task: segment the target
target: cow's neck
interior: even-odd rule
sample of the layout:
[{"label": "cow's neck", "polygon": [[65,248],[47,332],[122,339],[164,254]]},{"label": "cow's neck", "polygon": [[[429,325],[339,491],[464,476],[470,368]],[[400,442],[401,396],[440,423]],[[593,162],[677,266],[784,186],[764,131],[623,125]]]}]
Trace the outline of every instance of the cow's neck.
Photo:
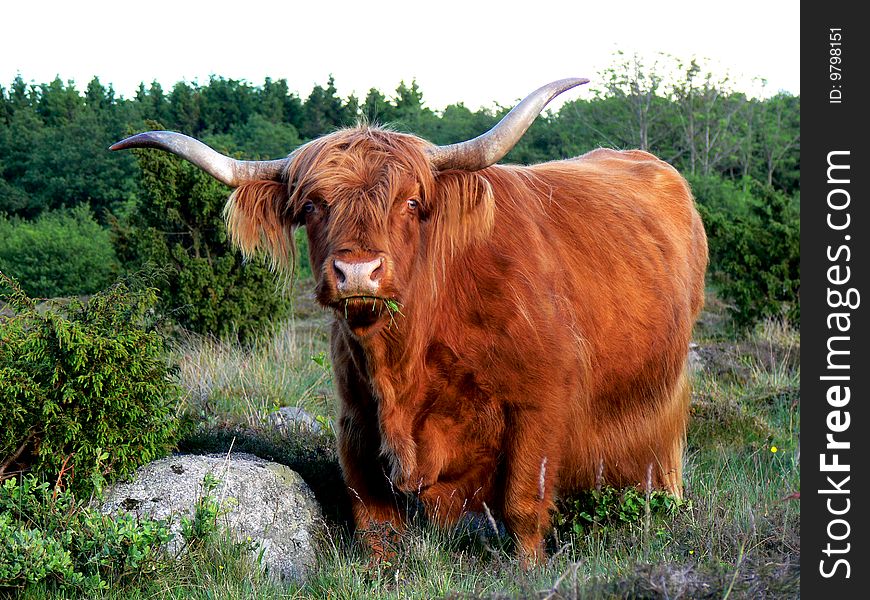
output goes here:
[{"label": "cow's neck", "polygon": [[366,357],[369,378],[376,392],[384,391],[380,396],[387,402],[396,401],[400,402],[405,393],[405,388],[414,387],[415,382],[410,381],[412,374],[419,371],[418,367],[425,353],[425,340],[431,339],[431,319],[421,321],[418,317],[421,311],[417,307],[405,305],[401,311],[391,315],[390,321],[371,337],[359,340]]},{"label": "cow's neck", "polygon": [[417,466],[416,445],[412,432],[417,412],[424,404],[423,399],[426,392],[425,369],[421,368],[426,350],[426,340],[431,339],[434,321],[430,315],[421,321],[416,320],[427,313],[420,312],[420,306],[402,306],[401,315],[395,314],[391,322],[369,338],[357,340],[365,355],[367,376],[377,404],[382,438],[381,452],[391,463],[391,479],[396,483],[409,481]]}]

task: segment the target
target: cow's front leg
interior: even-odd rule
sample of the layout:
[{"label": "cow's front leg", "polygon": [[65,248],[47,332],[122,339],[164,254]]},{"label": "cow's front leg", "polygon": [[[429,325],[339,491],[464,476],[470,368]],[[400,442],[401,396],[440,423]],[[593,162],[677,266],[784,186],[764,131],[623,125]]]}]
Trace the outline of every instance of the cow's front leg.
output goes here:
[{"label": "cow's front leg", "polygon": [[535,565],[546,558],[542,539],[550,527],[550,514],[554,507],[554,492],[562,451],[559,445],[564,422],[542,410],[524,409],[513,409],[510,415],[506,439],[504,492],[502,510],[505,525],[515,537],[518,544],[518,555],[525,566]]},{"label": "cow's front leg", "polygon": [[385,470],[386,466],[380,455],[380,442],[377,433],[368,422],[359,420],[359,415],[349,414],[347,410],[339,419],[338,450],[344,478],[350,497],[356,531],[362,540],[371,550],[375,558],[388,560],[394,553],[394,547],[405,525],[405,516],[399,507],[395,491],[391,485]]},{"label": "cow's front leg", "polygon": [[399,508],[395,492],[388,478],[390,468],[382,457],[382,436],[377,419],[378,405],[371,392],[371,387],[362,375],[365,371],[364,357],[358,347],[348,343],[346,339],[337,333],[334,326],[332,354],[337,392],[341,401],[337,437],[338,452],[344,479],[350,497],[356,531],[377,559],[389,557],[393,552],[393,547],[405,524],[405,515]]}]

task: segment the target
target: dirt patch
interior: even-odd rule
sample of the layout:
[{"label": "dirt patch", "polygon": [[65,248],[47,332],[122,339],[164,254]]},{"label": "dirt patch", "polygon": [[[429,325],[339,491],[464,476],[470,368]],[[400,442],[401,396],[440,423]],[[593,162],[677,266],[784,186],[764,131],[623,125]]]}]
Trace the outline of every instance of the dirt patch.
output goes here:
[{"label": "dirt patch", "polygon": [[794,373],[800,366],[800,346],[763,340],[757,341],[725,342],[710,342],[697,345],[694,349],[696,365],[718,379],[742,382],[748,379],[754,366],[769,372],[779,369]]}]

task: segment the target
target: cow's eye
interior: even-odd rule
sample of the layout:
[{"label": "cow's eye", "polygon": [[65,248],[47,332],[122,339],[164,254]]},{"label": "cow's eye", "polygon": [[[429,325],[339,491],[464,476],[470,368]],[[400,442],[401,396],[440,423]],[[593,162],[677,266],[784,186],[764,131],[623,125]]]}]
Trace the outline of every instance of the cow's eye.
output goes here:
[{"label": "cow's eye", "polygon": [[419,204],[418,200],[411,198],[413,199],[408,199],[406,202],[407,207],[409,211],[416,211],[418,208]]},{"label": "cow's eye", "polygon": [[316,208],[315,204],[311,201],[307,201],[303,206],[303,213],[307,215],[311,214],[315,212]]}]

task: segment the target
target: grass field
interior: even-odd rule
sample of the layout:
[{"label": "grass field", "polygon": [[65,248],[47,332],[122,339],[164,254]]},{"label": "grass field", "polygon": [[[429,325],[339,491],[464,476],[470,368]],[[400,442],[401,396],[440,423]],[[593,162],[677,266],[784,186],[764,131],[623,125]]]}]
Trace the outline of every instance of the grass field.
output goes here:
[{"label": "grass field", "polygon": [[[524,570],[513,556],[511,541],[485,519],[470,519],[464,527],[445,532],[429,525],[410,508],[411,525],[401,538],[395,560],[389,564],[372,564],[346,529],[347,508],[334,451],[334,435],[327,426],[324,434],[275,435],[265,426],[267,415],[281,406],[300,406],[327,423],[334,415],[334,396],[327,356],[327,319],[303,300],[294,319],[280,325],[248,347],[207,338],[185,337],[175,347],[179,381],[186,393],[180,410],[196,424],[182,446],[188,451],[239,449],[290,465],[309,481],[323,504],[326,520],[321,535],[319,564],[304,586],[278,584],[262,573],[246,547],[218,534],[177,561],[165,561],[153,572],[135,576],[131,585],[104,592],[108,598],[799,598],[800,516],[799,485],[799,338],[797,332],[779,323],[768,323],[737,339],[724,335],[722,308],[712,298],[697,331],[693,359],[693,398],[685,470],[686,503],[664,509],[650,495],[607,490],[595,497],[565,503],[548,542],[550,558],[536,569]],[[52,595],[32,586],[23,597],[38,598]]]}]

